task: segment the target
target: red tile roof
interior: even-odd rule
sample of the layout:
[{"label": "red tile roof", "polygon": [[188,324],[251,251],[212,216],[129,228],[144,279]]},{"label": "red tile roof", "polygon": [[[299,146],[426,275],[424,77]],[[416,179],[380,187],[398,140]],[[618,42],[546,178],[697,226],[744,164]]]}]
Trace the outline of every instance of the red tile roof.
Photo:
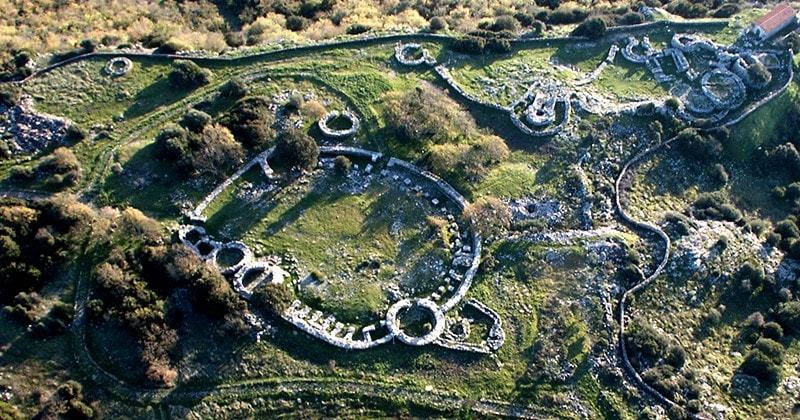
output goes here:
[{"label": "red tile roof", "polygon": [[795,12],[791,6],[787,3],[781,3],[768,13],[760,18],[755,23],[755,25],[763,29],[765,33],[770,33],[784,26],[787,22],[795,17]]}]

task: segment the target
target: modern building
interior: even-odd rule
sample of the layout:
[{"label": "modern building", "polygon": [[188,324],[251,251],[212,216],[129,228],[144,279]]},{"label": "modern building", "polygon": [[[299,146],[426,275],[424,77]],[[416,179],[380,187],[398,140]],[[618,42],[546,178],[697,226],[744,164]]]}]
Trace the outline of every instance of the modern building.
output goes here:
[{"label": "modern building", "polygon": [[747,27],[747,31],[762,40],[766,40],[788,26],[796,21],[796,13],[792,7],[787,3],[781,3],[772,10]]}]

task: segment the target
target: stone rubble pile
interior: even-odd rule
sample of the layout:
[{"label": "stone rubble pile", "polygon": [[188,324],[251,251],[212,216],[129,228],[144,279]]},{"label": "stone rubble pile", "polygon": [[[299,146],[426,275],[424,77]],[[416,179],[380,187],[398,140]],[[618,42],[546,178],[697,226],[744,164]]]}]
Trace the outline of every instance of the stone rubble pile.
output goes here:
[{"label": "stone rubble pile", "polygon": [[35,154],[50,148],[55,145],[63,144],[65,132],[69,124],[66,120],[36,112],[33,108],[31,97],[24,97],[19,105],[9,107],[5,103],[0,103],[0,142],[4,143],[11,155]]}]

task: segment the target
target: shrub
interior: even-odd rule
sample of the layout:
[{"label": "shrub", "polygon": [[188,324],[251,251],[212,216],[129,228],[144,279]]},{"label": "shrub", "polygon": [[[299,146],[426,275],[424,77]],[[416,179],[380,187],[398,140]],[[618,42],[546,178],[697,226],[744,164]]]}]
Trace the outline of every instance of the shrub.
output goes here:
[{"label": "shrub", "polygon": [[444,18],[440,17],[441,16],[436,16],[431,19],[429,23],[429,30],[434,33],[442,31],[447,30],[448,26]]},{"label": "shrub", "polygon": [[644,22],[644,17],[642,14],[635,12],[629,12],[618,18],[618,23],[621,25],[635,25],[640,24]]},{"label": "shrub", "polygon": [[724,4],[714,11],[713,17],[718,18],[728,18],[736,14],[740,11],[740,6],[736,4],[732,3]]},{"label": "shrub", "polygon": [[261,149],[270,144],[275,139],[275,132],[272,126],[276,122],[272,112],[269,108],[270,100],[263,97],[247,97],[238,101],[232,109],[221,118],[220,123],[229,128],[236,138],[239,141],[246,147],[252,149]]},{"label": "shrub", "polygon": [[717,139],[711,136],[702,135],[693,129],[684,129],[678,135],[676,142],[678,150],[682,152],[685,158],[696,161],[705,161],[718,159],[721,155],[723,150],[722,145]]},{"label": "shrub", "polygon": [[594,17],[584,21],[580,24],[572,31],[572,35],[585,37],[591,39],[597,39],[601,38],[605,35],[607,28],[605,20],[598,17]]},{"label": "shrub", "polygon": [[780,369],[770,357],[757,349],[748,353],[740,368],[743,373],[757,378],[760,382],[771,385],[776,384],[780,377]]},{"label": "shrub", "polygon": [[481,197],[473,203],[466,206],[462,214],[462,219],[466,222],[471,223],[475,230],[482,235],[487,236],[491,236],[499,234],[510,227],[511,215],[507,205],[500,200],[494,197]]},{"label": "shrub", "polygon": [[702,4],[692,3],[687,0],[675,0],[666,6],[667,11],[685,18],[697,18],[704,17],[708,13],[708,9]]},{"label": "shrub", "polygon": [[693,205],[692,213],[695,218],[702,219],[712,219],[729,221],[734,222],[739,222],[743,217],[742,213],[735,207],[731,204],[727,202],[725,198],[719,194],[709,193],[701,193],[698,197]]},{"label": "shrub", "polygon": [[318,120],[324,116],[328,112],[323,104],[316,100],[310,100],[304,102],[300,110],[302,114],[308,117],[313,120]]},{"label": "shrub", "polygon": [[281,159],[288,167],[296,167],[305,170],[310,170],[317,164],[319,155],[319,148],[314,139],[304,132],[296,129],[290,129],[285,131],[279,136],[275,151],[277,158]]},{"label": "shrub", "polygon": [[64,137],[64,141],[70,143],[76,143],[81,141],[85,139],[88,135],[85,130],[75,124],[70,124],[66,129]]},{"label": "shrub", "polygon": [[747,73],[751,83],[756,86],[763,86],[769,83],[772,79],[772,75],[768,69],[760,62],[756,61],[749,66],[747,70]]},{"label": "shrub", "polygon": [[686,352],[682,346],[674,344],[667,349],[667,353],[665,357],[665,362],[670,365],[679,370],[684,366],[686,359]]},{"label": "shrub", "polygon": [[668,340],[663,336],[650,325],[640,322],[633,322],[626,332],[625,339],[634,362],[642,362],[648,366],[654,365],[656,361],[660,359],[668,346]]},{"label": "shrub", "polygon": [[180,125],[190,131],[197,133],[202,132],[205,127],[212,122],[212,117],[205,112],[194,109],[190,109],[180,120]]},{"label": "shrub", "polygon": [[334,160],[334,168],[337,173],[342,174],[346,174],[351,170],[352,163],[348,157],[339,155]]},{"label": "shrub", "polygon": [[89,39],[85,39],[80,42],[79,47],[84,51],[82,52],[87,53],[94,52],[97,48],[97,43],[93,40]]},{"label": "shrub", "polygon": [[309,20],[301,16],[292,15],[292,16],[287,17],[286,22],[286,28],[294,32],[298,32],[306,29],[309,25]]},{"label": "shrub", "polygon": [[793,301],[780,304],[779,308],[776,314],[779,322],[785,331],[794,334],[800,332],[800,301]]},{"label": "shrub", "polygon": [[175,39],[171,39],[158,46],[154,53],[163,54],[175,54],[179,52],[188,51],[192,50],[191,46],[179,40]]},{"label": "shrub", "polygon": [[279,315],[287,310],[294,298],[294,294],[286,284],[282,283],[277,284],[270,283],[259,287],[253,292],[252,301],[254,305],[262,309]]},{"label": "shrub", "polygon": [[357,23],[352,25],[347,28],[346,33],[350,35],[357,35],[365,33],[373,29],[369,26],[364,24]]},{"label": "shrub", "polygon": [[497,16],[488,29],[494,32],[507,31],[516,32],[520,30],[520,25],[517,19],[512,16],[507,15]]},{"label": "shrub", "polygon": [[[552,12],[544,19],[539,20],[546,20],[547,23],[559,25],[560,24],[569,24],[581,22],[586,19],[589,14],[588,10],[581,7],[564,6],[562,5]],[[538,15],[536,19],[539,19]]]},{"label": "shrub", "polygon": [[172,69],[168,76],[170,83],[175,87],[181,89],[192,89],[209,83],[211,76],[211,71],[202,68],[194,62],[186,60],[176,60],[173,64]]},{"label": "shrub", "polygon": [[766,338],[777,341],[781,340],[783,337],[783,328],[776,322],[768,322],[763,325],[762,332],[763,336]]},{"label": "shrub", "polygon": [[458,39],[450,43],[450,48],[455,51],[467,54],[483,54],[486,43],[485,39],[479,37],[471,36],[467,36]]},{"label": "shrub", "polygon": [[302,95],[298,93],[290,95],[286,104],[285,103],[285,108],[287,112],[294,113],[299,111],[303,105],[304,105],[305,101]]},{"label": "shrub", "polygon": [[239,99],[244,97],[249,94],[249,89],[246,83],[242,79],[238,78],[232,78],[220,87],[220,95],[225,98],[232,99]]},{"label": "shrub", "polygon": [[718,309],[712,307],[704,318],[704,323],[706,326],[713,327],[717,326],[721,323],[722,315]]}]

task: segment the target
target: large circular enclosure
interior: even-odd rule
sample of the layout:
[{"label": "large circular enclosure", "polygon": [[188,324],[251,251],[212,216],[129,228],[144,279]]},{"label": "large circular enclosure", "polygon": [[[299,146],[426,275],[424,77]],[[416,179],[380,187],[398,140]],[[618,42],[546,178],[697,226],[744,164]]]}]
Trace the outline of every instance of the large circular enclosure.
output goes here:
[{"label": "large circular enclosure", "polygon": [[703,75],[701,82],[701,87],[704,94],[719,108],[735,108],[742,104],[745,98],[746,87],[740,78],[735,74],[729,71],[717,69]]},{"label": "large circular enclosure", "polygon": [[[467,266],[454,266],[456,257],[471,240],[469,230],[459,222],[460,207],[441,192],[433,183],[399,168],[381,168],[382,164],[367,158],[345,158],[330,154],[322,159],[317,169],[299,179],[291,180],[278,176],[266,177],[259,166],[248,172],[208,208],[205,226],[209,235],[222,241],[241,240],[252,251],[255,261],[272,255],[284,257],[283,268],[297,275],[295,292],[302,302],[342,322],[363,325],[383,320],[391,303],[404,298],[433,298],[442,301],[454,292],[465,273]],[[350,160],[350,169],[346,173],[333,161]],[[243,287],[249,289],[246,279],[242,279]]]}]

